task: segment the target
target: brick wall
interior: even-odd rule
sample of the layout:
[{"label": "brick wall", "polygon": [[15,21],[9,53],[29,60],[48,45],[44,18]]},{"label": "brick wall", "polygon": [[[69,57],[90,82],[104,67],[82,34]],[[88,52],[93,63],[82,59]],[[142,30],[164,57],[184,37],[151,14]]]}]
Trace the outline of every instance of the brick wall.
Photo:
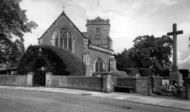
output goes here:
[{"label": "brick wall", "polygon": [[102,78],[95,77],[97,78],[92,77],[88,77],[72,76],[54,76],[56,75],[52,76],[52,82],[51,86],[54,87],[63,87],[68,88],[83,89],[87,90],[102,91],[103,86],[102,82],[103,82]]},{"label": "brick wall", "polygon": [[5,86],[26,86],[27,82],[27,75],[0,75],[0,85]]}]

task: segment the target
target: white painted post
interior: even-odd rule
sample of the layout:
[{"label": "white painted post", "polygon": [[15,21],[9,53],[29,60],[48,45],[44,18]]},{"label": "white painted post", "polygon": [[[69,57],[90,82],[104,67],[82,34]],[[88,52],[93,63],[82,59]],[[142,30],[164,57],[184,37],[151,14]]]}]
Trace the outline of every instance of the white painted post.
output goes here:
[{"label": "white painted post", "polygon": [[27,84],[28,86],[32,86],[33,84],[33,77],[34,73],[33,72],[29,72],[27,75]]},{"label": "white painted post", "polygon": [[103,92],[108,93],[113,92],[113,83],[112,79],[111,74],[107,74],[103,75]]},{"label": "white painted post", "polygon": [[47,72],[46,75],[46,87],[51,87],[52,83],[52,73],[51,72]]}]

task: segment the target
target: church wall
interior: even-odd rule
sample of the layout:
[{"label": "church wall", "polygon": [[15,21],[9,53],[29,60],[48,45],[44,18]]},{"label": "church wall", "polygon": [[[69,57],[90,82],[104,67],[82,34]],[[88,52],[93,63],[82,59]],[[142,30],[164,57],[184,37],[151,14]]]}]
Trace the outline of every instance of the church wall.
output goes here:
[{"label": "church wall", "polygon": [[59,17],[51,27],[50,25],[50,27],[39,40],[39,44],[42,45],[52,45],[51,40],[52,36],[54,32],[55,31],[63,27],[68,29],[71,33],[75,40],[74,50],[74,54],[79,58],[82,60],[82,56],[84,44],[83,41],[83,36],[81,34],[74,26],[71,22],[66,16],[63,15]]},{"label": "church wall", "polygon": [[90,67],[92,71],[93,74],[94,70],[94,62],[99,58],[101,58],[103,60],[104,66],[105,67],[103,67],[105,71],[109,71],[109,61],[110,57],[113,57],[111,56],[113,55],[102,52],[92,49],[89,49],[90,60],[90,64],[91,66]]}]

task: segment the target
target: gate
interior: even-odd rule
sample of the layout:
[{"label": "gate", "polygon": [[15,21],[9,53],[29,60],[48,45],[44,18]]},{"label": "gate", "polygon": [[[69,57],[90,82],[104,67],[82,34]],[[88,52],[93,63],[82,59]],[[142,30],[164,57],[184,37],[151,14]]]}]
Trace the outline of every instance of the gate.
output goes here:
[{"label": "gate", "polygon": [[[36,86],[45,86],[46,84],[46,80],[45,71],[42,70],[44,69],[40,69],[36,70],[36,71],[33,78],[33,85]],[[42,66],[42,68],[43,68],[43,67]]]}]

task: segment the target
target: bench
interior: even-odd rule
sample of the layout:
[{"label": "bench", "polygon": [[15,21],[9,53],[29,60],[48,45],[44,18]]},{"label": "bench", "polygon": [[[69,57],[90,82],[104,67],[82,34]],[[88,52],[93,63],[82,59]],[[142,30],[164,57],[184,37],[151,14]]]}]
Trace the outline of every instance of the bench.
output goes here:
[{"label": "bench", "polygon": [[130,92],[128,93],[134,92],[134,87],[130,86],[114,86],[114,90],[117,92]]}]

